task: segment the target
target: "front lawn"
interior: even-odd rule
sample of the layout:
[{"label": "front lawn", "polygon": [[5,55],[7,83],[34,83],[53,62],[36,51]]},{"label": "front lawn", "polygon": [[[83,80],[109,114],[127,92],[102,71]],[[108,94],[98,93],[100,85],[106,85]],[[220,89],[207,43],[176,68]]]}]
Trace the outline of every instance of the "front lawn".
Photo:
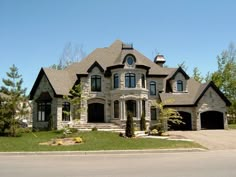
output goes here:
[{"label": "front lawn", "polygon": [[228,125],[229,129],[236,129],[236,124],[230,124]]},{"label": "front lawn", "polygon": [[0,152],[10,152],[17,151],[15,152],[25,151],[29,151],[27,152],[34,151],[81,151],[104,150],[116,150],[147,149],[182,148],[197,148],[201,147],[200,145],[192,142],[182,141],[174,141],[157,139],[133,138],[131,139],[127,138],[119,137],[118,133],[107,132],[97,131],[92,131],[88,132],[79,132],[78,136],[79,136],[83,139],[84,143],[68,146],[57,146],[39,145],[39,143],[45,142],[62,135],[55,132],[43,132],[25,133],[20,137],[0,137]]}]

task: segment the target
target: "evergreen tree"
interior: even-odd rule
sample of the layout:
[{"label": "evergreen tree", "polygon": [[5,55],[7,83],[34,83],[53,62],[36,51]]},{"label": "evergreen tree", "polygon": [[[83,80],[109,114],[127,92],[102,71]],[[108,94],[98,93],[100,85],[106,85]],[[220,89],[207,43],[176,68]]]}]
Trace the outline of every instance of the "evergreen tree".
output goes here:
[{"label": "evergreen tree", "polygon": [[127,116],[126,127],[125,133],[126,137],[132,138],[133,136],[134,138],[134,126],[132,113],[128,112]]},{"label": "evergreen tree", "polygon": [[140,129],[141,131],[145,131],[146,129],[146,125],[145,114],[143,111],[141,116],[140,123]]},{"label": "evergreen tree", "polygon": [[6,96],[2,101],[1,110],[1,117],[3,116],[6,118],[2,118],[2,122],[4,125],[2,131],[4,132],[1,132],[12,136],[16,136],[16,131],[18,123],[17,123],[19,118],[20,118],[27,113],[27,110],[25,110],[24,103],[26,100],[25,94],[26,90],[22,88],[22,85],[23,81],[22,76],[18,74],[18,69],[14,64],[11,68],[10,66],[10,72],[6,73],[8,78],[2,80],[4,85],[4,86],[1,87],[1,92],[8,96]]}]

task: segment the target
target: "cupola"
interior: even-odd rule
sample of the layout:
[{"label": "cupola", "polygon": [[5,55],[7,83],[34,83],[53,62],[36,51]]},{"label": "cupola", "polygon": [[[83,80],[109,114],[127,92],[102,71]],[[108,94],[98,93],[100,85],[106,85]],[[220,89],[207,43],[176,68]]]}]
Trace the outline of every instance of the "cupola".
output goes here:
[{"label": "cupola", "polygon": [[154,58],[154,62],[158,65],[162,67],[163,67],[163,65],[166,61],[164,55],[161,55],[159,54]]}]

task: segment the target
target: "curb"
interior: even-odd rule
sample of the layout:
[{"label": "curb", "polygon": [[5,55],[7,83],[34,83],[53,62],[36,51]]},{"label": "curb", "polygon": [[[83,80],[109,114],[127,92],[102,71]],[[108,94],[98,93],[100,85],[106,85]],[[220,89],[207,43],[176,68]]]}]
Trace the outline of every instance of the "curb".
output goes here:
[{"label": "curb", "polygon": [[28,155],[35,156],[47,155],[52,156],[66,156],[85,155],[121,155],[136,154],[163,153],[170,153],[189,152],[203,152],[208,150],[201,148],[182,148],[180,149],[159,149],[141,150],[110,150],[92,151],[51,151],[33,152],[0,152],[0,156],[24,156]]}]

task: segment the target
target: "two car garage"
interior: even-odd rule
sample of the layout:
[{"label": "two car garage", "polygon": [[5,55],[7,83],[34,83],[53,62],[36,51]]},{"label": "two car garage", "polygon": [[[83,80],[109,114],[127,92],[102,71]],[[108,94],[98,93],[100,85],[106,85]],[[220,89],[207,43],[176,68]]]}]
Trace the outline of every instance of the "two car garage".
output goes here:
[{"label": "two car garage", "polygon": [[[224,116],[222,112],[214,111],[207,111],[200,114],[200,121],[201,129],[224,129]],[[192,125],[192,117],[190,113],[182,111],[179,111],[180,115],[181,115],[183,124],[176,125],[176,124],[169,123],[170,130],[193,130]]]}]

